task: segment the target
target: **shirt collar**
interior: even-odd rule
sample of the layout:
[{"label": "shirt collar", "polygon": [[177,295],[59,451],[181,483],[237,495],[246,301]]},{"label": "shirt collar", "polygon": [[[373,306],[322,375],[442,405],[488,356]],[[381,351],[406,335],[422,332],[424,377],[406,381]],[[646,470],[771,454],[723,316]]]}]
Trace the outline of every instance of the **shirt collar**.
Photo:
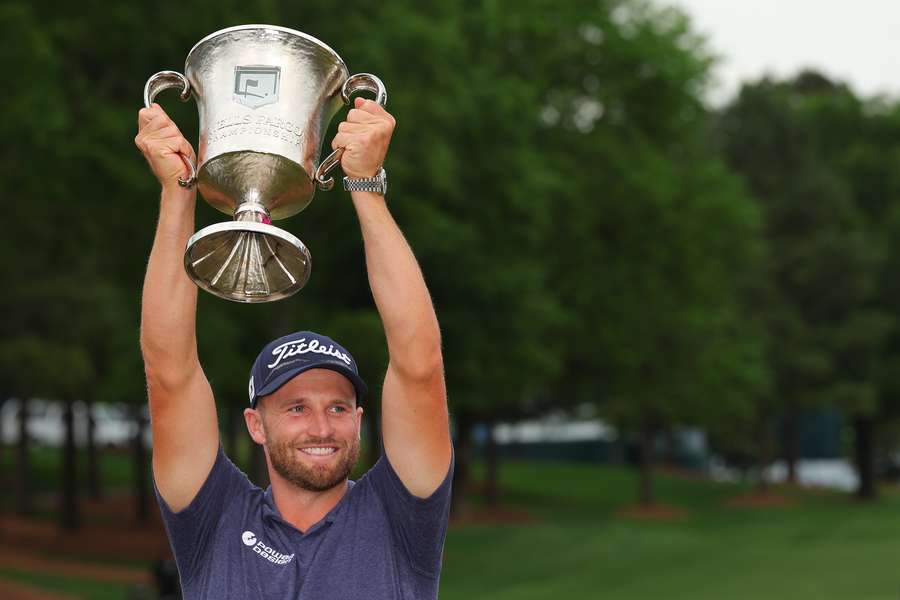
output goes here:
[{"label": "shirt collar", "polygon": [[[326,523],[331,524],[340,518],[344,510],[349,494],[356,482],[352,480],[347,480],[347,490],[336,505],[319,521],[302,533],[306,535],[319,528]],[[293,528],[294,526],[284,520],[274,501],[271,484],[269,485],[264,493],[262,510],[263,518],[277,521],[287,525]]]}]

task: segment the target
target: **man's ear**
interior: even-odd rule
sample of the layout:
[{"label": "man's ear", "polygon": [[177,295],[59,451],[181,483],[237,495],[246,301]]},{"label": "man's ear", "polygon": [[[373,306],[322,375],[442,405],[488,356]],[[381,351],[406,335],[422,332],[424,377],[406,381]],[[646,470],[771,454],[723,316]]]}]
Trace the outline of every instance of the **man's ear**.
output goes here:
[{"label": "man's ear", "polygon": [[266,438],[265,431],[262,420],[263,418],[259,410],[248,408],[244,410],[245,422],[249,433],[253,441],[260,445],[264,445],[266,442]]},{"label": "man's ear", "polygon": [[361,440],[361,429],[363,413],[364,411],[362,407],[356,407],[357,417],[357,434],[358,440]]}]

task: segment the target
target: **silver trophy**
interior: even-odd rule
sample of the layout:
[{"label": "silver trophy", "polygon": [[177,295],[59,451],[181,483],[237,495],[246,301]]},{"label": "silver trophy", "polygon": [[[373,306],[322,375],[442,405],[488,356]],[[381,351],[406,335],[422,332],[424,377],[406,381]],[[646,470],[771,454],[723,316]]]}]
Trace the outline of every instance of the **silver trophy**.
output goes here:
[{"label": "silver trophy", "polygon": [[379,78],[370,74],[350,75],[345,63],[335,51],[316,38],[289,28],[266,25],[245,25],[220,30],[199,41],[187,55],[184,74],[166,70],[151,76],[144,88],[144,104],[148,108],[162,89],[179,88],[182,102],[193,96],[198,103],[200,128],[197,165],[190,164],[190,178],[178,180],[185,188],[197,184],[206,202],[235,219],[205,227],[190,238],[183,259],[187,272],[198,286],[222,298],[242,302],[267,302],[291,296],[304,286],[310,275],[311,257],[305,245],[296,236],[271,224],[271,220],[287,218],[303,210],[311,201],[316,187],[328,191],[335,182],[328,174],[340,161],[341,148],[319,163],[321,140],[333,116],[357,91],[371,91],[380,104],[386,104],[386,89]]}]

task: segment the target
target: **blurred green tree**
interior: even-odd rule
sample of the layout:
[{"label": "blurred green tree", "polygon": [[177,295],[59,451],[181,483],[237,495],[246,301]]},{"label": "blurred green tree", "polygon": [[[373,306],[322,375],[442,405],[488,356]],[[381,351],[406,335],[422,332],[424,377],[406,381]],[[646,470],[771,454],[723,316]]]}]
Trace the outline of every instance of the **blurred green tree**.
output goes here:
[{"label": "blurred green tree", "polygon": [[884,117],[871,110],[848,89],[816,73],[806,72],[786,82],[763,81],[744,86],[738,98],[723,111],[718,132],[730,164],[743,176],[764,214],[765,234],[770,250],[764,274],[768,291],[760,308],[768,331],[767,357],[774,371],[775,405],[770,402],[764,410],[781,414],[784,426],[784,454],[789,466],[789,478],[794,482],[798,448],[797,420],[804,410],[824,406],[841,407],[854,424],[862,497],[874,495],[870,431],[883,397],[878,379],[883,367],[887,342],[896,328],[896,309],[883,301],[882,282],[887,251],[884,222],[889,222],[887,183],[894,179],[887,159],[872,160],[891,148],[885,145]]},{"label": "blurred green tree", "polygon": [[[5,126],[21,145],[3,148],[2,183],[12,201],[8,214],[17,225],[0,246],[10,257],[27,247],[27,258],[1,268],[19,290],[53,281],[54,268],[83,283],[84,299],[95,298],[95,316],[75,311],[54,327],[11,323],[8,339],[84,340],[99,401],[131,402],[142,435],[144,396],[137,339],[140,287],[156,219],[158,188],[133,144],[141,89],[150,73],[179,66],[192,44],[216,29],[248,22],[269,22],[310,32],[339,50],[353,72],[370,71],[384,78],[399,125],[386,166],[391,178],[390,206],[423,265],[442,325],[450,402],[456,431],[457,493],[466,493],[473,423],[510,420],[583,401],[597,402],[621,428],[651,434],[680,422],[703,422],[740,416],[765,375],[753,329],[745,324],[738,290],[755,265],[757,214],[732,177],[704,147],[706,113],[699,100],[710,62],[682,13],[637,0],[563,4],[543,0],[474,2],[470,0],[419,3],[385,0],[377,8],[359,0],[307,4],[197,0],[176,5],[112,4],[90,0],[75,5],[13,4],[0,12],[16,43],[2,63],[13,73],[27,65],[32,82],[4,97]],[[383,337],[368,289],[358,225],[343,192],[320,193],[305,213],[279,225],[297,233],[311,249],[315,268],[309,286],[293,299],[270,305],[236,306],[203,295],[199,308],[200,358],[216,392],[226,443],[234,450],[250,361],[269,338],[306,327],[337,335],[355,352],[374,393],[366,405],[371,451],[377,451],[377,387],[386,366]],[[194,144],[198,130],[196,108],[165,93],[159,99]],[[38,301],[20,294],[7,314],[41,313],[54,298]],[[146,460],[137,444],[139,506],[146,506]],[[225,218],[200,201],[197,227]],[[643,499],[652,497],[648,468]]]},{"label": "blurred green tree", "polygon": [[889,449],[879,443],[880,432],[900,413],[893,368],[896,363],[899,312],[895,291],[896,266],[900,257],[896,243],[897,199],[900,195],[900,184],[895,167],[900,145],[900,113],[896,105],[879,98],[861,99],[846,86],[812,72],[796,76],[791,85],[798,97],[797,105],[806,125],[813,133],[816,147],[824,163],[839,177],[860,216],[857,246],[865,248],[855,252],[865,256],[865,277],[846,282],[855,288],[856,308],[843,322],[836,323],[829,335],[837,350],[838,380],[841,384],[834,402],[844,410],[853,432],[854,456],[860,482],[856,495],[862,499],[874,499],[877,495],[878,465]]},{"label": "blurred green tree", "polygon": [[[123,308],[102,316],[116,321],[109,351],[97,351],[99,376],[110,383],[103,398],[140,404],[136,325],[140,284],[155,220],[156,185],[132,143],[141,88],[148,75],[163,68],[176,68],[190,47],[209,32],[230,25],[261,21],[296,27],[325,39],[342,53],[353,70],[375,71],[389,84],[390,110],[399,116],[400,126],[387,167],[391,174],[393,210],[421,260],[432,288],[444,330],[453,411],[489,406],[501,397],[511,409],[520,401],[524,389],[554,365],[551,353],[536,350],[553,308],[552,295],[542,281],[540,226],[548,200],[533,197],[529,168],[537,158],[534,126],[520,128],[516,106],[530,106],[535,91],[521,79],[524,67],[502,79],[495,71],[503,62],[471,68],[492,49],[470,25],[482,25],[461,2],[414,8],[402,2],[384,3],[374,15],[368,6],[341,3],[307,6],[198,1],[174,8],[106,4],[89,1],[77,7],[16,6],[17,30],[39,37],[49,63],[32,68],[37,89],[50,88],[37,99],[58,101],[46,112],[18,96],[23,121],[38,140],[23,146],[28,161],[16,173],[23,181],[15,196],[32,195],[47,217],[8,239],[9,249],[22,246],[30,233],[52,241],[30,256],[33,273],[15,273],[19,280],[42,282],[53,263],[86,280],[100,280],[118,289]],[[310,285],[295,299],[274,306],[220,306],[210,297],[200,301],[200,357],[216,392],[225,431],[237,431],[250,360],[265,341],[292,329],[309,328],[345,335],[345,342],[359,354],[363,371],[375,391],[386,366],[383,340],[366,281],[361,242],[352,209],[342,193],[321,193],[310,209],[289,224],[312,249],[316,269]],[[159,99],[196,144],[197,110],[165,94]],[[198,226],[224,218],[200,203]],[[86,324],[64,323],[63,337],[83,336]],[[79,215],[54,228],[62,209]],[[375,397],[366,405],[371,424],[378,405]],[[54,177],[49,182],[40,165],[54,164]],[[26,210],[17,208],[13,218],[24,221]],[[165,35],[146,36],[146,31],[166,31]],[[505,43],[496,32],[490,44]],[[52,114],[53,119],[43,123],[40,113]],[[197,18],[182,19],[185,9]],[[495,6],[494,18],[505,17]],[[32,330],[39,338],[49,331]],[[392,35],[371,35],[380,29]],[[84,320],[73,312],[70,321]]]},{"label": "blurred green tree", "polygon": [[554,290],[570,318],[556,340],[565,340],[565,371],[558,388],[570,399],[595,402],[625,435],[635,431],[641,451],[640,502],[651,505],[655,499],[652,474],[655,439],[669,428],[681,424],[708,424],[749,414],[753,396],[766,380],[765,368],[754,329],[746,325],[742,291],[758,260],[758,215],[739,184],[708,148],[708,116],[699,99],[711,65],[701,40],[695,36],[682,12],[645,3],[623,3],[583,13],[551,55],[565,54],[564,68],[533,70],[551,78],[540,107],[545,130],[542,147],[555,172],[563,175],[555,193],[554,227],[559,244],[549,258]]}]

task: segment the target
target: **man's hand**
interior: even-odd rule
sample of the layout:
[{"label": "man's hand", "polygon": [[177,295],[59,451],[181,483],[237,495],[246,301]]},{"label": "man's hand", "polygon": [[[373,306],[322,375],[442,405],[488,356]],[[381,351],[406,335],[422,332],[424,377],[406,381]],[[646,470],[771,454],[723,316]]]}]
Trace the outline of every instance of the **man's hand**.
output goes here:
[{"label": "man's hand", "polygon": [[337,134],[332,143],[332,149],[344,148],[341,160],[341,168],[347,176],[353,178],[365,178],[375,176],[383,164],[396,121],[378,102],[357,97],[355,101],[355,107],[349,111],[346,121],[340,123]]},{"label": "man's hand", "polygon": [[185,161],[187,156],[194,164],[196,160],[194,150],[175,124],[158,104],[154,103],[150,108],[142,108],[138,114],[139,130],[134,142],[150,164],[151,169],[164,189],[179,188],[178,178],[188,179],[191,171]]}]

